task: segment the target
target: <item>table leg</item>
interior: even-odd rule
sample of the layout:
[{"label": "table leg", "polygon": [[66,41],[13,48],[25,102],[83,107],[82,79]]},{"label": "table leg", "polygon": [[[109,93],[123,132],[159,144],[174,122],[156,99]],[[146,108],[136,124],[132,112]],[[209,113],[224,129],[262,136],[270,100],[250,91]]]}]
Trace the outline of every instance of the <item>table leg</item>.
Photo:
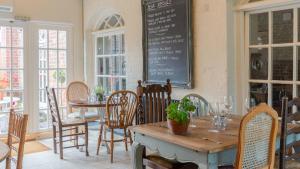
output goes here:
[{"label": "table leg", "polygon": [[218,154],[216,153],[211,153],[213,154],[209,154],[208,157],[208,169],[218,169]]},{"label": "table leg", "polygon": [[144,146],[139,143],[135,142],[132,145],[132,165],[133,169],[144,169],[142,163],[143,154],[144,150]]}]

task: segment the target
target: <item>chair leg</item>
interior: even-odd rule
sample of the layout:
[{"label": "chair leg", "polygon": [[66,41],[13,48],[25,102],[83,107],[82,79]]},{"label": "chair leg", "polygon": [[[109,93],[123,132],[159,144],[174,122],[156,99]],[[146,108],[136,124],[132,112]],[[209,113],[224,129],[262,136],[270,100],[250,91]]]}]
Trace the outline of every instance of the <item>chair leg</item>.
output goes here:
[{"label": "chair leg", "polygon": [[114,144],[114,129],[111,129],[111,137],[110,144],[111,150],[110,148],[111,158],[111,163],[113,163],[113,158]]},{"label": "chair leg", "polygon": [[6,159],[6,168],[4,169],[11,169],[11,160],[8,156]]},{"label": "chair leg", "polygon": [[99,134],[98,138],[97,149],[97,155],[99,155],[99,151],[101,144],[102,138],[103,128],[103,124],[100,124]]},{"label": "chair leg", "polygon": [[86,122],[85,127],[85,142],[86,152],[86,156],[89,156],[88,147],[88,125]]},{"label": "chair leg", "polygon": [[57,152],[57,146],[56,137],[57,139],[56,132],[56,126],[53,125],[53,145],[55,155]]},{"label": "chair leg", "polygon": [[132,131],[128,130],[128,134],[130,141],[130,145],[134,144],[133,143],[132,134],[131,136],[131,132]]},{"label": "chair leg", "polygon": [[[75,144],[77,149],[79,149],[79,138],[77,134],[75,137]],[[75,133],[78,134],[79,132],[78,127],[75,128]]]},{"label": "chair leg", "polygon": [[128,151],[127,139],[127,135],[126,128],[124,128],[124,140],[125,146],[125,150]]},{"label": "chair leg", "polygon": [[63,131],[62,133],[62,128],[59,128],[59,141],[60,155],[60,159],[63,159],[63,142],[62,137]]}]

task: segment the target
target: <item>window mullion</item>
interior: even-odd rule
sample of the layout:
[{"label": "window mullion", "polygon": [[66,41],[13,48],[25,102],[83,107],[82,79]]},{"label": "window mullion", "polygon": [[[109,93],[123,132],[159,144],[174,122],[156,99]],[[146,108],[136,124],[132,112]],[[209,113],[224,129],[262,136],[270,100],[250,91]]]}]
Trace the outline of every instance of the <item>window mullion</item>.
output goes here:
[{"label": "window mullion", "polygon": [[273,64],[272,55],[272,49],[271,45],[273,41],[273,35],[272,37],[273,31],[272,27],[273,21],[272,13],[270,10],[268,13],[269,18],[268,23],[269,32],[268,37],[269,35],[268,50],[268,61],[269,59],[268,66],[268,104],[271,105],[272,105],[272,82],[271,84],[272,76],[272,65],[273,67],[272,62]]},{"label": "window mullion", "polygon": [[296,97],[297,97],[297,85],[295,83],[297,80],[297,72],[298,68],[297,63],[297,48],[296,44],[298,39],[298,33],[297,29],[298,25],[298,13],[297,8],[292,9],[294,10],[294,14],[293,21],[294,22],[293,29],[293,35],[294,35],[293,39],[294,43],[293,48],[293,98]]}]

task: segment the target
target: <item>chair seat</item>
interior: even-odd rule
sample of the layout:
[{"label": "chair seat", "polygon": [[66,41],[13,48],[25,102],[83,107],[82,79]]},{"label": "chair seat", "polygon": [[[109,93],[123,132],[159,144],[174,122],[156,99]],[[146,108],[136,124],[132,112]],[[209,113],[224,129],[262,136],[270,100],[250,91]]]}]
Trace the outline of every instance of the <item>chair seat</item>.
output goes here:
[{"label": "chair seat", "polygon": [[145,158],[147,159],[143,159],[143,163],[148,166],[153,167],[163,167],[167,169],[198,169],[198,166],[196,164],[190,163],[182,163],[172,160],[167,159],[159,156],[157,155],[149,155]]},{"label": "chair seat", "polygon": [[82,125],[86,124],[86,121],[81,119],[67,119],[62,121],[62,126],[64,127],[75,126]]},{"label": "chair seat", "polygon": [[[91,112],[89,111],[84,113],[84,118],[87,119],[100,119],[100,116],[98,112]],[[80,112],[74,112],[67,115],[69,116],[67,117],[72,118],[81,118],[81,116]]]}]

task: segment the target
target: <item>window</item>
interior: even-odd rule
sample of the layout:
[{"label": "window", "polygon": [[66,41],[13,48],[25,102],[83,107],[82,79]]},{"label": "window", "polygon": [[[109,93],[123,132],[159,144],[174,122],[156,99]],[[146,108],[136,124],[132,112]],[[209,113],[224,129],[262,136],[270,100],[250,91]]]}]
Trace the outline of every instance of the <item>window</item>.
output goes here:
[{"label": "window", "polygon": [[47,102],[48,104],[45,88],[47,86],[51,88],[56,88],[57,99],[59,106],[61,115],[66,115],[66,97],[67,71],[67,32],[63,30],[49,29],[39,29],[38,33],[39,35],[38,49],[39,61],[39,129],[48,129],[51,123],[51,117],[48,107]]},{"label": "window", "polygon": [[0,126],[1,126],[0,130],[0,134],[7,133],[8,119],[8,113],[11,107],[14,107],[17,112],[23,112],[24,108],[24,80],[23,76],[24,74],[23,59],[24,47],[23,36],[24,32],[22,27],[12,26],[6,26],[2,25],[0,28]]},{"label": "window", "polygon": [[249,88],[249,96],[252,103],[257,104],[261,102],[266,102],[274,107],[274,109],[280,112],[281,106],[280,101],[282,96],[287,95],[290,99],[293,97],[299,97],[300,91],[300,47],[300,7],[296,8],[285,8],[273,10],[267,10],[256,12],[249,12],[246,16],[248,31],[246,37],[246,51],[249,68],[249,78],[248,82]]},{"label": "window", "polygon": [[108,17],[100,24],[99,31],[95,33],[95,38],[96,68],[95,75],[96,73],[96,84],[101,86],[105,89],[105,94],[109,94],[115,91],[119,90],[126,89],[126,63],[124,45],[124,32],[121,27],[124,26],[124,22],[120,15],[113,15]]}]

